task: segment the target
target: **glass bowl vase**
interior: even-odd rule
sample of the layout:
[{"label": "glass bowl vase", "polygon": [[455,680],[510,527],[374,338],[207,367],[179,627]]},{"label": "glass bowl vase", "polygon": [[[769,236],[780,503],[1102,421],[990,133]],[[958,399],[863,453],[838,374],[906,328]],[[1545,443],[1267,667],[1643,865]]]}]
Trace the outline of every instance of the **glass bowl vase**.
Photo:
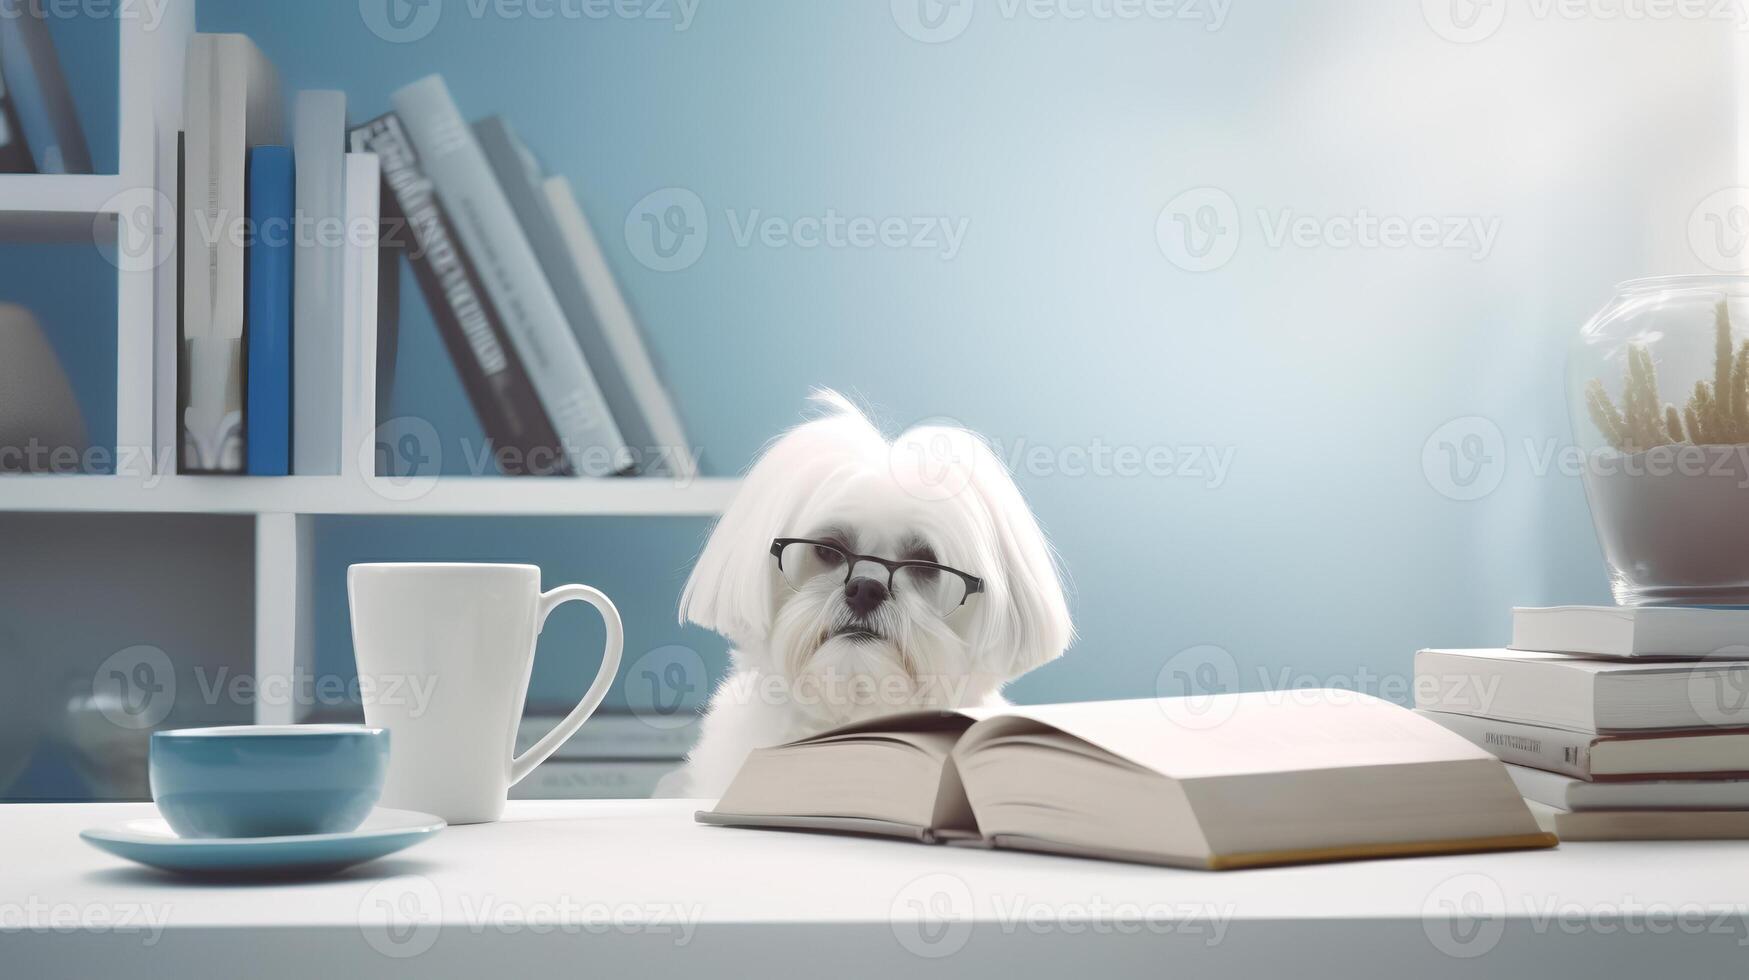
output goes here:
[{"label": "glass bowl vase", "polygon": [[1611,301],[1584,326],[1569,355],[1568,383],[1575,440],[1584,453],[1583,481],[1616,601],[1624,605],[1749,605],[1749,276],[1672,276],[1633,280],[1620,285]]}]

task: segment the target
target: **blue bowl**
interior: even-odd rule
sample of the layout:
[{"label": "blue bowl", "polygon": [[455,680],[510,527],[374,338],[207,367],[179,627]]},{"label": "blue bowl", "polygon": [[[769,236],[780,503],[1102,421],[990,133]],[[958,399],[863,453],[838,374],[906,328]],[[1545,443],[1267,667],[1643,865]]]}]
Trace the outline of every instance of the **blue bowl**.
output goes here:
[{"label": "blue bowl", "polygon": [[151,740],[149,766],[151,791],[162,817],[183,838],[231,838],[343,833],[357,829],[381,794],[391,747],[387,729],[345,725],[305,725],[301,726],[241,726],[155,732]]}]

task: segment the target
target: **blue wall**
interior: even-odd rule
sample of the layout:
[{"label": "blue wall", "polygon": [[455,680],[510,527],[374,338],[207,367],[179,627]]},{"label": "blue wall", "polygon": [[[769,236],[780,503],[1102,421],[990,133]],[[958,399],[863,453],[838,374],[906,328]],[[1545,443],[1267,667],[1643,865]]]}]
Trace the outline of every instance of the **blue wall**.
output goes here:
[{"label": "blue wall", "polygon": [[[1418,4],[1326,1],[1231,5],[1217,31],[1205,23],[1043,19],[980,0],[963,34],[926,44],[900,30],[904,2],[704,1],[685,31],[669,20],[507,17],[494,5],[447,1],[428,36],[397,44],[371,31],[353,0],[289,3],[202,0],[200,29],[249,32],[279,66],[287,88],[343,87],[358,121],[385,111],[394,87],[440,70],[467,116],[505,115],[554,172],[569,176],[643,325],[710,473],[736,473],[767,438],[796,421],[809,386],[830,385],[862,396],[892,426],[944,415],[1044,457],[1017,477],[1069,569],[1080,639],[1071,655],[1014,685],[1019,700],[1152,694],[1176,652],[1208,643],[1227,651],[1228,682],[1250,689],[1286,679],[1398,687],[1417,646],[1499,643],[1510,604],[1604,600],[1605,578],[1577,480],[1537,471],[1537,452],[1568,440],[1562,374],[1566,342],[1621,277],[1695,269],[1682,243],[1692,201],[1732,180],[1729,32],[1714,25],[1522,23],[1478,44],[1453,44],[1429,27]],[[628,610],[628,654],[680,642],[720,665],[722,642],[673,625],[673,603],[705,523],[589,520],[347,521],[321,522],[322,658],[330,670],[348,663],[341,570],[349,560],[390,557],[488,557],[542,562],[551,581],[578,577],[604,584]],[[964,244],[949,258],[939,249],[775,247],[734,233],[752,214],[790,218],[836,214],[964,221]],[[481,436],[410,280],[392,413],[428,419],[452,450]],[[1498,232],[1487,249],[1373,248],[1272,241],[1277,220],[1372,213],[1476,220]],[[646,194],[673,186],[698,195],[710,237],[694,265],[666,273],[640,263],[622,226]],[[1155,222],[1184,190],[1218,187],[1240,232],[1231,261],[1201,273],[1172,262]],[[1224,475],[1082,473],[1078,460],[1099,447],[1190,449],[1231,461]],[[558,648],[591,635],[581,613],[543,651],[536,699],[562,702],[582,684]],[[1500,435],[1479,460],[1440,449],[1452,434]],[[1498,488],[1471,501],[1470,463]]]}]

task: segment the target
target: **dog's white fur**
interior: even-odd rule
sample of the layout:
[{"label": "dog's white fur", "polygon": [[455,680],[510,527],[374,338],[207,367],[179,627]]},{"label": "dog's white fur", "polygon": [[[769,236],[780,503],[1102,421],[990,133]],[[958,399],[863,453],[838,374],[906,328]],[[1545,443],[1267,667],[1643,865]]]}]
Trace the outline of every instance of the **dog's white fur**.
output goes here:
[{"label": "dog's white fur", "polygon": [[[1002,684],[1062,654],[1073,638],[1072,626],[1053,552],[1003,463],[979,437],[954,426],[918,426],[890,444],[862,413],[835,392],[815,394],[825,414],[791,430],[768,446],[711,535],[681,596],[680,618],[716,631],[731,641],[731,673],[714,692],[687,766],[664,784],[663,794],[719,797],[752,749],[800,738],[851,721],[909,709],[1000,704]],[[847,605],[842,579],[827,575],[795,592],[784,582],[769,549],[775,537],[819,537],[836,533],[853,552],[897,560],[925,544],[936,561],[983,578],[984,590],[945,618],[899,588],[868,617],[858,620]],[[841,635],[838,630],[867,628],[875,637]]]}]

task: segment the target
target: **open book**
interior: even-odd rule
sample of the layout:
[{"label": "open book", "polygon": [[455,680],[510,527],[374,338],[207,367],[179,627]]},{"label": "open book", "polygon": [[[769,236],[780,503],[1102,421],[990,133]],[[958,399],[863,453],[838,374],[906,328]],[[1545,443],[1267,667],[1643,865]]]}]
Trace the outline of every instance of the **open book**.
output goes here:
[{"label": "open book", "polygon": [[1540,829],[1499,760],[1464,738],[1402,707],[1349,691],[1298,691],[898,714],[753,752],[715,808],[696,815],[703,824],[854,832],[1210,869],[1354,858],[1553,846],[1557,838]]}]

